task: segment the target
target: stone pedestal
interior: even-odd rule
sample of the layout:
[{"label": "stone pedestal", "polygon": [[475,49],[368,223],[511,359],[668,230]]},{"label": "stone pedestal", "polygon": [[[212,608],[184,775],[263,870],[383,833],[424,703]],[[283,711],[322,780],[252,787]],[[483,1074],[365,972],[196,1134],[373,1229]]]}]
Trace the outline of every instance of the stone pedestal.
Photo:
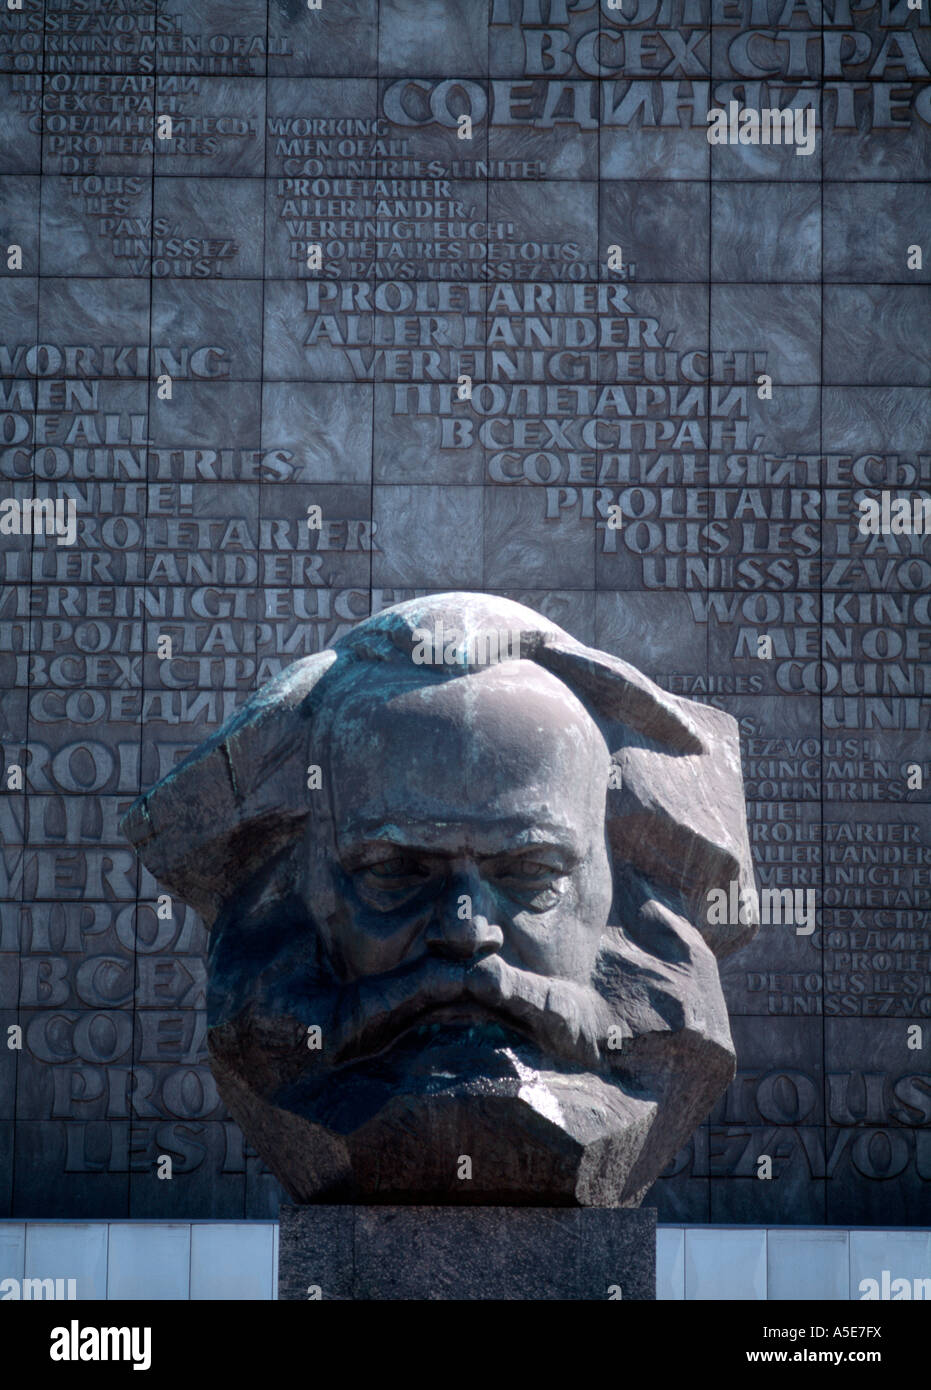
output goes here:
[{"label": "stone pedestal", "polygon": [[280,1211],[279,1299],[397,1300],[655,1300],[656,1216],[655,1209],[413,1206],[320,1206],[283,1206]]}]

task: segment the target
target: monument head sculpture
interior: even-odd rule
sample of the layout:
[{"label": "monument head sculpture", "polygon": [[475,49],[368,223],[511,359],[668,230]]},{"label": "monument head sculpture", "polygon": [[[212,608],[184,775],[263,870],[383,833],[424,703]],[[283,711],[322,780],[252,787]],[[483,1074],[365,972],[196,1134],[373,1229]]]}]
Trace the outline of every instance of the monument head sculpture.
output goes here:
[{"label": "monument head sculpture", "polygon": [[211,1065],[230,1113],[295,1200],[636,1205],[730,1081],[735,1063],[716,960],[747,941],[756,925],[752,909],[732,923],[708,922],[708,892],[736,882],[742,902],[752,902],[753,883],[735,720],[666,693],[624,661],[581,644],[537,613],[507,600],[476,594],[446,594],[404,603],[365,620],[328,650],[293,664],[129,810],[122,828],[155,878],[201,913],[211,930],[207,1024]]}]

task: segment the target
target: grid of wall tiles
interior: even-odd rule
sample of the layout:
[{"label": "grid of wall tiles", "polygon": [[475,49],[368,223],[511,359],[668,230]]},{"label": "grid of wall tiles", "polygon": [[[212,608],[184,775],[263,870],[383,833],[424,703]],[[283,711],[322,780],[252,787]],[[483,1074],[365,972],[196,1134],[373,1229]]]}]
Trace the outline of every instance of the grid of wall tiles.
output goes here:
[{"label": "grid of wall tiles", "polygon": [[[22,1296],[38,1296],[38,1290],[24,1280],[74,1279],[77,1299],[176,1300],[271,1300],[277,1296],[278,1225],[274,1222],[4,1221],[0,1223],[0,1298],[17,1297],[16,1290],[3,1281],[16,1281]],[[664,1300],[858,1300],[861,1280],[882,1278],[914,1280],[931,1279],[931,1229],[681,1226],[665,1225],[658,1228],[657,1297]]]}]

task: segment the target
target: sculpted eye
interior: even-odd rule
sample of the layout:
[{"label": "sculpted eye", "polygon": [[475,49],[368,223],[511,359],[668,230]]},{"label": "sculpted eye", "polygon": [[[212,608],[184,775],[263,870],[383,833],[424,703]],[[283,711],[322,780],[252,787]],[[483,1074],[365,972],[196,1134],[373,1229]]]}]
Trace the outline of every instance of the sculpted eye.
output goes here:
[{"label": "sculpted eye", "polygon": [[548,911],[556,906],[565,891],[565,877],[571,872],[572,860],[560,853],[543,849],[525,854],[515,854],[504,857],[490,867],[489,876],[497,885],[500,892],[513,902],[532,912]]},{"label": "sculpted eye", "polygon": [[435,871],[430,862],[414,854],[400,851],[381,858],[375,858],[359,864],[351,871],[356,890],[363,903],[377,912],[393,912],[423,893],[434,880]]},{"label": "sculpted eye", "polygon": [[552,883],[566,875],[571,867],[557,853],[538,855],[531,853],[522,855],[513,855],[502,858],[492,868],[492,876],[499,880],[510,880],[528,884],[536,883],[547,884]]},{"label": "sculpted eye", "polygon": [[377,879],[422,878],[427,876],[428,870],[421,862],[407,855],[396,855],[389,858],[377,861],[363,868],[361,872]]},{"label": "sculpted eye", "polygon": [[510,876],[529,880],[544,879],[549,880],[561,876],[562,871],[558,866],[540,861],[525,858],[517,861],[509,866],[505,871],[504,876]]}]

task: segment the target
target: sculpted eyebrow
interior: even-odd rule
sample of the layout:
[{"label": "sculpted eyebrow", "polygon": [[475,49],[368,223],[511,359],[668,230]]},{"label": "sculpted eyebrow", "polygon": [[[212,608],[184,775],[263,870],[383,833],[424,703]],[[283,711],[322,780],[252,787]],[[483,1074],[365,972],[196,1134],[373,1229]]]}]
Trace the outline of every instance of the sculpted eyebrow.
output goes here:
[{"label": "sculpted eyebrow", "polygon": [[427,851],[405,843],[380,840],[353,844],[340,850],[340,859],[344,868],[353,871],[370,863],[378,862],[379,858],[386,859],[393,857],[390,851],[394,851],[398,855],[408,855],[412,857],[425,855]]},{"label": "sculpted eyebrow", "polygon": [[[354,870],[376,856],[390,857],[387,852],[393,849],[398,853],[442,860],[454,857],[457,852],[438,846],[399,838],[396,834],[368,835],[363,839],[349,841],[339,846],[340,859],[345,869]],[[482,864],[510,857],[530,858],[535,853],[556,853],[568,861],[568,867],[573,866],[581,856],[578,846],[570,839],[536,835],[528,836],[521,834],[515,841],[476,853],[474,857]]]}]

